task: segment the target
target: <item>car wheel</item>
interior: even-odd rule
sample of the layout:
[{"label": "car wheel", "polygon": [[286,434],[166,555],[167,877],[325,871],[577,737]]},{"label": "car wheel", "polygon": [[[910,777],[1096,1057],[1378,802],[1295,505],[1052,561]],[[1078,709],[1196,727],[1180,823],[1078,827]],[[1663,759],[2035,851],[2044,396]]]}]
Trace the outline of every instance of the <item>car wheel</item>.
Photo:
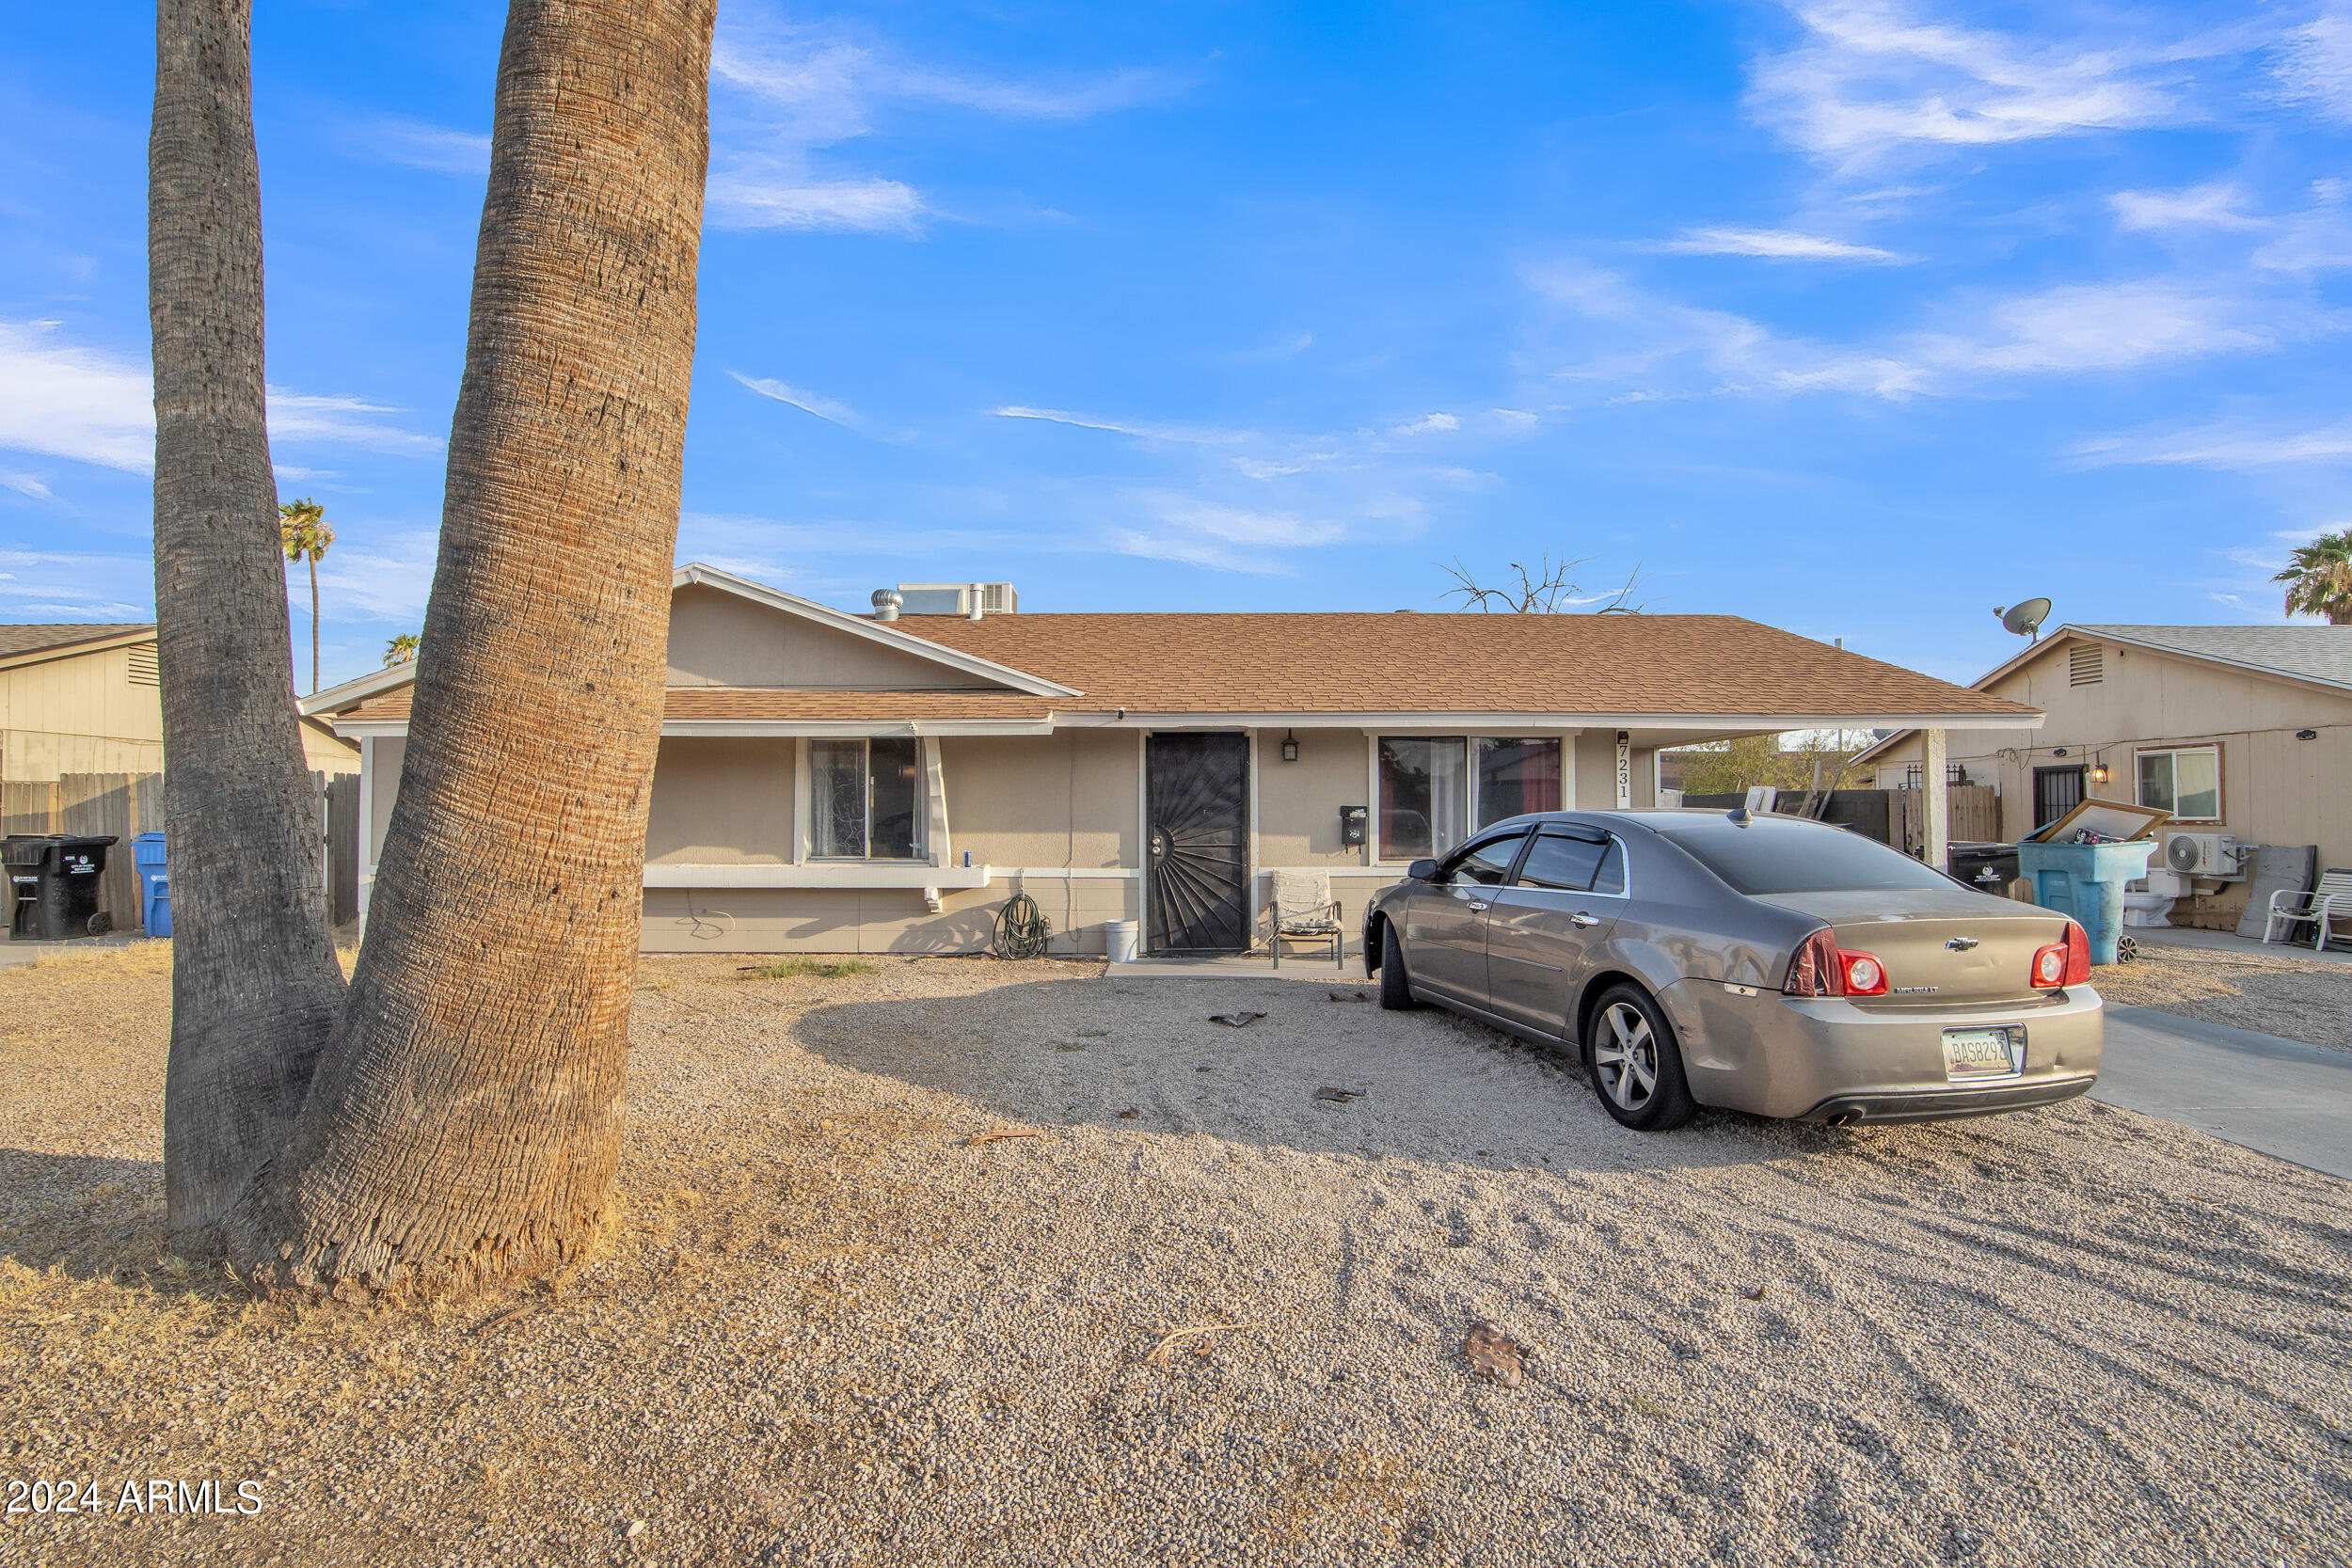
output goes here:
[{"label": "car wheel", "polygon": [[1406,1010],[1415,1007],[1401,946],[1393,921],[1382,922],[1382,961],[1380,971],[1379,1002],[1383,1008],[1391,1010]]},{"label": "car wheel", "polygon": [[1695,1112],[1673,1029],[1653,999],[1636,987],[1620,984],[1604,993],[1592,1012],[1585,1035],[1583,1058],[1594,1087],[1606,1111],[1622,1125],[1639,1131],[1666,1131],[1685,1124]]}]

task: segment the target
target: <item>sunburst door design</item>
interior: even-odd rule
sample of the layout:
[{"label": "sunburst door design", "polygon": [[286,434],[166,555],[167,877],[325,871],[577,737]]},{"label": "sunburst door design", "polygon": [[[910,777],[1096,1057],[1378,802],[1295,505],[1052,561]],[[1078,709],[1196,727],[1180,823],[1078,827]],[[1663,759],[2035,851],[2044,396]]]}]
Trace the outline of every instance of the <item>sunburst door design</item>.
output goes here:
[{"label": "sunburst door design", "polygon": [[1248,947],[1247,800],[1248,740],[1238,733],[1152,734],[1147,741],[1148,942],[1153,952],[1237,952]]}]

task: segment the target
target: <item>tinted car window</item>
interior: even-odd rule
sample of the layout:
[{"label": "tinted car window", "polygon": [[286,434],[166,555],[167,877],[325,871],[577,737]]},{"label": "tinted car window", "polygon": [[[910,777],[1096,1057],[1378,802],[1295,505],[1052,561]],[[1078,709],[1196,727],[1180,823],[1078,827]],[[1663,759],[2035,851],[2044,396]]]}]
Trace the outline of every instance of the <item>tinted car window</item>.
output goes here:
[{"label": "tinted car window", "polygon": [[1754,895],[1808,892],[1950,889],[1951,881],[1919,862],[1855,833],[1819,825],[1758,816],[1744,828],[1723,816],[1706,816],[1653,822],[1649,825],[1739,892]]},{"label": "tinted car window", "polygon": [[1530,849],[1516,882],[1520,886],[1544,890],[1620,895],[1624,892],[1623,847],[1613,839],[1598,843],[1549,833],[1541,834]]},{"label": "tinted car window", "polygon": [[1512,861],[1516,856],[1524,833],[1512,833],[1471,847],[1448,865],[1443,880],[1454,884],[1499,885],[1504,881]]},{"label": "tinted car window", "polygon": [[1544,833],[1531,848],[1518,878],[1518,885],[1537,889],[1582,892],[1593,888],[1595,874],[1614,843],[1595,843]]}]

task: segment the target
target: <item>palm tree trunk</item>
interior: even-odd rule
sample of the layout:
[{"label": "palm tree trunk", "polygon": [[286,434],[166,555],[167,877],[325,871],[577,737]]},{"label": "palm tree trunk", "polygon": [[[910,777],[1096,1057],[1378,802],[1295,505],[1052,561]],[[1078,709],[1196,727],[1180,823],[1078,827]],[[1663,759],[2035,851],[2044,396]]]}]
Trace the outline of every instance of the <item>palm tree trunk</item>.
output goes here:
[{"label": "palm tree trunk", "polygon": [[316,563],[317,558],[314,554],[308,557],[312,605],[313,673],[312,692],[320,689],[321,648],[319,621],[320,602]]},{"label": "palm tree trunk", "polygon": [[155,588],[175,925],[171,1038],[166,1082],[166,1182],[169,1225],[183,1239],[207,1227],[286,1138],[343,994],[322,892],[321,848],[293,695],[281,676],[291,655],[277,503],[265,427],[262,283],[258,168],[250,118],[250,0],[161,0],[157,24],[157,76],[150,154],[151,307],[156,438],[154,479]]},{"label": "palm tree trunk", "polygon": [[452,432],[439,555],[422,638],[437,654],[419,666],[406,758],[346,1011],[321,1062],[300,1125],[270,1177],[239,1209],[229,1238],[231,1262],[266,1283],[321,1290],[343,1281],[439,1291],[555,1267],[579,1256],[606,1226],[619,1147],[626,1040],[640,923],[644,832],[663,696],[668,610],[695,324],[713,0],[514,0],[501,53],[488,188],[480,234],[466,365]]}]

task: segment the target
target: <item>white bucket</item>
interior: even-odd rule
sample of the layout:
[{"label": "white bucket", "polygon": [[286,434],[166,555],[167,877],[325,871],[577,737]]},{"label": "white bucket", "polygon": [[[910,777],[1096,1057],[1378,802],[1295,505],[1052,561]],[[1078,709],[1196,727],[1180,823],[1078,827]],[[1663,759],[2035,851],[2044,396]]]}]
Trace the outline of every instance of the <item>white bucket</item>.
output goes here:
[{"label": "white bucket", "polygon": [[1139,922],[1131,920],[1104,922],[1105,952],[1112,962],[1132,962],[1137,960],[1139,942]]}]

